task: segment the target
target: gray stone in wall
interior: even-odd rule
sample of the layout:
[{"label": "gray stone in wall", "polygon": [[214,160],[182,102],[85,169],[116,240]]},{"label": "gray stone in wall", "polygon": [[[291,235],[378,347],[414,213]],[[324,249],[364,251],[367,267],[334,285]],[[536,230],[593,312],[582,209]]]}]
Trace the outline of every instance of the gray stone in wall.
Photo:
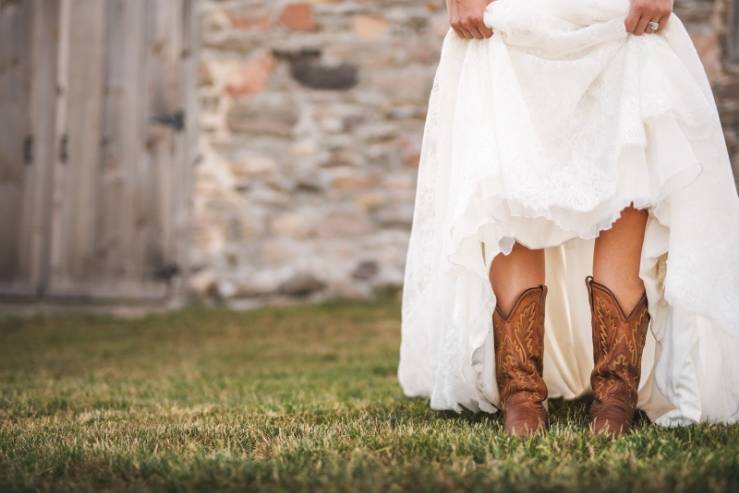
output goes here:
[{"label": "gray stone in wall", "polygon": [[325,90],[347,90],[356,86],[358,82],[358,71],[357,67],[349,63],[345,63],[335,66],[330,66],[314,60],[300,60],[291,63],[291,74],[298,82],[307,88]]},{"label": "gray stone in wall", "polygon": [[226,123],[230,131],[239,134],[248,134],[252,136],[269,135],[281,137],[292,137],[294,128],[298,120],[297,108],[289,98],[258,95],[234,103],[226,114]]},{"label": "gray stone in wall", "polygon": [[291,277],[279,286],[279,293],[290,296],[307,296],[325,288],[325,284],[310,273],[298,272]]},{"label": "gray stone in wall", "polygon": [[377,262],[372,260],[360,262],[352,272],[352,278],[357,280],[364,281],[372,279],[378,275],[380,268]]}]

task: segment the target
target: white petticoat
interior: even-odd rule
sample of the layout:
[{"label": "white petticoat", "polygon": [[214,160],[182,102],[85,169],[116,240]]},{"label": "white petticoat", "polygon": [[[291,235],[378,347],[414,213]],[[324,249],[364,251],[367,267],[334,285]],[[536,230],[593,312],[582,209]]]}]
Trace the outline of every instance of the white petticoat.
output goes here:
[{"label": "white petticoat", "polygon": [[487,273],[496,254],[509,254],[515,240],[531,248],[545,248],[548,295],[546,302],[544,372],[550,397],[574,398],[590,391],[589,376],[593,367],[590,316],[585,277],[591,273],[594,239],[602,229],[608,229],[627,205],[650,209],[639,274],[646,286],[652,320],[643,359],[638,406],[662,426],[706,421],[733,422],[739,420],[739,204],[723,134],[709,82],[686,29],[674,13],[661,33],[631,36],[623,28],[629,0],[496,0],[488,6],[484,20],[496,33],[488,40],[462,40],[451,30],[447,33],[430,100],[418,178],[414,218],[407,259],[403,300],[399,380],[407,396],[430,396],[431,408],[495,412],[499,397],[495,381],[491,315],[496,301]]}]

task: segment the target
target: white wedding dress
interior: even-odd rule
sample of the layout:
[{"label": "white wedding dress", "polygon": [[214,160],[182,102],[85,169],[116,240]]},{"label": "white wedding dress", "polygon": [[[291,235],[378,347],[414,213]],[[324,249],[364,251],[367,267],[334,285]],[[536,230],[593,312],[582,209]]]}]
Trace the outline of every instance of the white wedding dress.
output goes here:
[{"label": "white wedding dress", "polygon": [[485,22],[496,33],[488,40],[462,40],[451,29],[446,37],[430,99],[418,179],[414,218],[408,253],[403,296],[399,381],[406,396],[429,396],[431,408],[495,412],[499,397],[495,377],[491,316],[496,300],[487,275],[494,256],[509,253],[515,240],[531,248],[545,248],[547,296],[545,318],[544,376],[551,397],[574,398],[588,392],[593,363],[589,307],[585,277],[591,273],[594,239],[602,229],[608,229],[627,205],[650,209],[640,266],[652,318],[643,360],[638,405],[654,421],[665,426],[703,422],[734,422],[739,420],[739,205],[726,146],[710,86],[694,47],[681,21],[673,13],[666,28],[656,34],[630,35],[624,29],[629,0],[496,0],[486,9]]}]

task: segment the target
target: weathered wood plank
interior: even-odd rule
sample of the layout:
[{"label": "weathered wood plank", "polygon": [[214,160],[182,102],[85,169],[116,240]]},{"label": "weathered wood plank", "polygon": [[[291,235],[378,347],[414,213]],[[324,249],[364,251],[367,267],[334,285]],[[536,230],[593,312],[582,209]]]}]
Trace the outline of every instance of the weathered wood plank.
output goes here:
[{"label": "weathered wood plank", "polygon": [[146,104],[146,150],[145,155],[147,182],[151,187],[142,194],[137,213],[149,220],[141,222],[138,264],[146,266],[148,276],[163,277],[172,266],[174,259],[172,248],[174,242],[173,223],[175,204],[173,198],[175,163],[181,160],[184,134],[176,128],[178,115],[183,111],[183,94],[180,74],[182,43],[182,1],[166,2],[147,0],[148,21],[146,35],[147,54],[146,67],[147,77]]},{"label": "weathered wood plank", "polygon": [[35,261],[31,277],[39,295],[43,295],[48,279],[49,259],[51,236],[51,216],[54,166],[55,162],[53,153],[54,149],[57,93],[56,79],[58,70],[58,55],[60,12],[60,2],[48,2],[44,0],[33,0],[33,32],[31,97],[31,116],[33,140],[32,152],[33,156],[34,182],[32,197],[34,214],[30,252]]},{"label": "weathered wood plank", "polygon": [[32,148],[29,104],[30,97],[32,29],[31,2],[11,2],[0,4],[0,275],[1,291],[28,291],[34,289],[32,275],[34,261],[29,248],[31,240],[33,213],[30,200],[33,187]]},{"label": "weathered wood plank", "polygon": [[183,0],[183,50],[181,64],[181,79],[184,83],[184,101],[186,116],[185,120],[184,155],[180,166],[175,174],[178,180],[177,187],[178,196],[176,200],[175,223],[175,250],[174,257],[181,269],[181,275],[178,279],[176,289],[178,293],[184,293],[187,288],[187,281],[190,270],[189,253],[191,246],[191,228],[193,200],[193,182],[194,170],[199,154],[198,140],[199,130],[199,118],[197,74],[197,64],[200,47],[200,38],[199,23],[197,13],[197,0]]},{"label": "weathered wood plank", "polygon": [[64,205],[64,198],[67,187],[68,178],[68,147],[67,124],[68,102],[68,79],[70,51],[70,36],[71,0],[59,0],[59,13],[57,55],[56,92],[53,147],[51,151],[53,168],[51,188],[51,205],[49,227],[50,237],[47,247],[46,270],[47,274],[46,285],[46,294],[52,293],[62,282],[64,273],[61,266],[65,239],[64,220],[67,215]]},{"label": "weathered wood plank", "polygon": [[139,273],[131,270],[130,254],[132,234],[135,223],[132,212],[136,199],[135,190],[139,183],[134,178],[143,147],[143,140],[141,107],[138,100],[144,85],[144,75],[142,64],[144,58],[143,31],[145,13],[143,0],[109,0],[106,21],[106,67],[103,146],[100,178],[98,186],[100,191],[99,213],[97,218],[98,244],[98,254],[108,276],[118,280],[136,277]]},{"label": "weathered wood plank", "polygon": [[104,66],[104,18],[106,2],[95,0],[67,0],[63,2],[64,14],[63,18],[66,48],[64,73],[60,74],[60,90],[65,96],[62,103],[65,107],[58,130],[59,140],[59,152],[55,183],[56,201],[54,205],[58,212],[54,218],[51,262],[50,291],[73,289],[93,282],[96,274],[95,229],[97,175],[99,171],[102,114],[103,110],[102,97]]},{"label": "weathered wood plank", "polygon": [[[106,271],[110,274],[105,284],[118,283],[122,294],[129,289],[133,290],[128,296],[135,294],[156,297],[166,297],[166,284],[151,275],[156,266],[147,265],[148,258],[140,253],[146,251],[146,237],[139,234],[141,227],[159,216],[157,210],[140,211],[142,203],[155,200],[158,193],[151,175],[160,167],[159,162],[148,162],[147,154],[148,100],[148,78],[147,65],[148,49],[146,25],[152,13],[146,0],[120,0],[109,3],[106,96],[105,120],[106,124],[106,149],[103,165],[109,175],[107,179],[110,183],[101,182],[101,189],[118,189],[117,193],[101,199],[108,202],[99,220],[102,236],[107,239],[101,252],[106,260]],[[161,233],[154,229],[147,232],[155,237]]]}]

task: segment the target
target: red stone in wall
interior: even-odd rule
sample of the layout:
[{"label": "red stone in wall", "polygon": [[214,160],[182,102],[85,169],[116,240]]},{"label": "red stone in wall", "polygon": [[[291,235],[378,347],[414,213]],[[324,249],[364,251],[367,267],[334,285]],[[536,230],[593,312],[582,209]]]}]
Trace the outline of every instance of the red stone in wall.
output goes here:
[{"label": "red stone in wall", "polygon": [[269,16],[248,16],[239,14],[232,12],[228,12],[228,17],[232,27],[239,30],[256,30],[265,31],[273,26],[273,21]]},{"label": "red stone in wall", "polygon": [[229,78],[225,88],[226,92],[232,96],[241,96],[253,94],[260,92],[266,87],[271,77],[275,61],[270,54],[264,54],[248,62],[243,66],[234,71]]},{"label": "red stone in wall", "polygon": [[285,6],[280,16],[280,23],[288,29],[295,31],[314,31],[318,30],[318,25],[313,12],[313,5],[306,3],[292,3]]}]

